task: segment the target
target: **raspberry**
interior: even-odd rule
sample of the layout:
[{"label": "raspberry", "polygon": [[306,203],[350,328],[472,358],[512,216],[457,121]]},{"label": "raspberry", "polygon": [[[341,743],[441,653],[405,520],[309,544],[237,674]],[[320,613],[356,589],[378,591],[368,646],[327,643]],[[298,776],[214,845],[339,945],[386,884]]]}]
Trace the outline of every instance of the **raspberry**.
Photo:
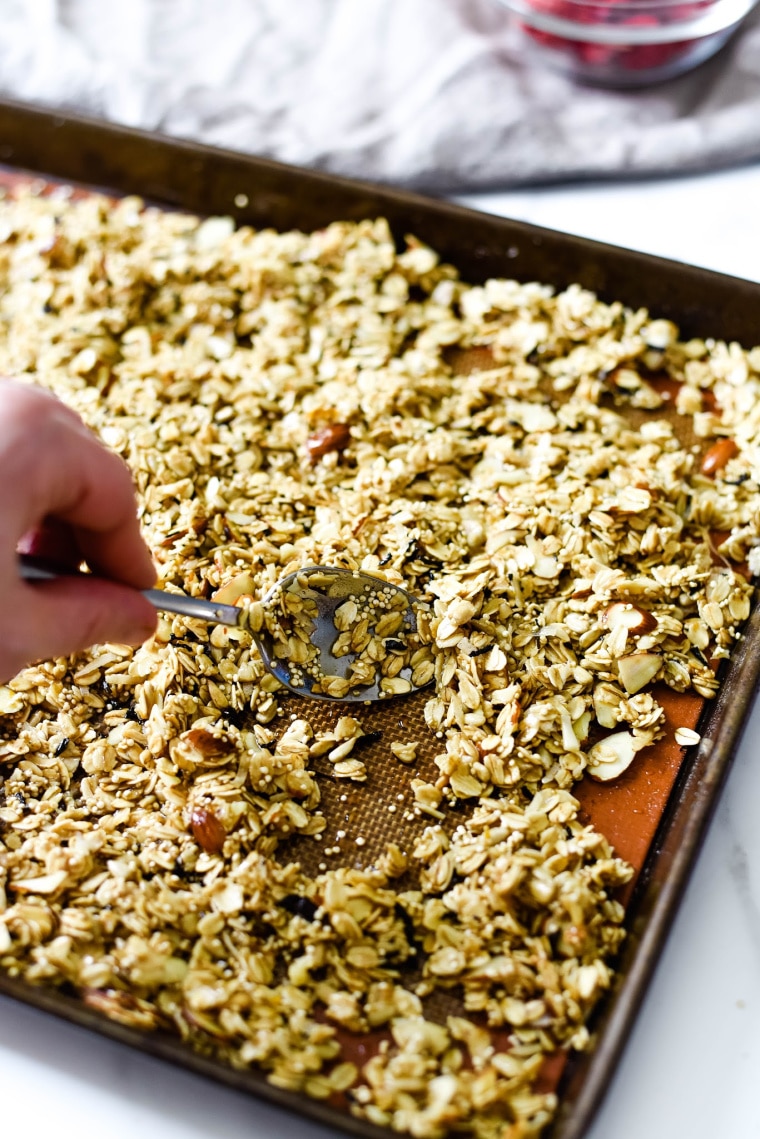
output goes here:
[{"label": "raspberry", "polygon": [[[713,6],[716,0],[686,0],[668,7],[653,0],[650,10],[643,11],[639,6],[633,12],[629,0],[533,0],[535,10],[543,15],[572,23],[577,26],[579,35],[583,36],[582,26],[599,28],[601,41],[572,38],[522,24],[523,30],[538,44],[555,54],[560,53],[567,68],[573,59],[577,62],[576,74],[582,79],[611,82],[617,78],[623,84],[630,75],[630,82],[640,83],[648,71],[653,73],[652,78],[664,78],[684,70],[691,60],[698,62],[710,53],[703,50],[710,42],[709,38],[680,39],[662,43],[605,43],[603,29],[612,25],[617,29],[629,28],[638,32],[672,26],[674,34]],[[712,37],[715,49],[723,42],[725,35],[719,34]],[[637,72],[640,78],[632,79]]]}]

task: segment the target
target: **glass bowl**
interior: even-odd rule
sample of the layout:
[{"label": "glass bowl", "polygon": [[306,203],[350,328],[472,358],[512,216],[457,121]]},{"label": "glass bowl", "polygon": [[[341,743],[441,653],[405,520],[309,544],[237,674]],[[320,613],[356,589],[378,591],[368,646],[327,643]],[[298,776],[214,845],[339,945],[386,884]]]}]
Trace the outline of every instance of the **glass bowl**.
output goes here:
[{"label": "glass bowl", "polygon": [[525,43],[537,57],[583,82],[611,87],[635,87],[670,79],[700,64],[717,52],[738,28],[745,16],[754,8],[758,0],[500,0],[513,14],[520,28]]}]

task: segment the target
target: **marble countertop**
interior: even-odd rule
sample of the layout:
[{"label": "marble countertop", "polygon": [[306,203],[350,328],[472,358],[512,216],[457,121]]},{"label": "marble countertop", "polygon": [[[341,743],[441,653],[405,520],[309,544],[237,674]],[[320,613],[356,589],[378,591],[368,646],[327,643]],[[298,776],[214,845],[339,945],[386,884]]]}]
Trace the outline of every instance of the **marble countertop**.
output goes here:
[{"label": "marble countertop", "polygon": [[[760,1058],[760,704],[756,702],[707,838],[646,1001],[604,1103],[585,1139],[668,1139],[677,1134],[692,1139],[753,1139],[760,1134],[760,1100],[755,1089]],[[31,1139],[84,1139],[102,1134],[114,1139],[324,1139],[333,1133],[0,997],[0,1126],[3,1135],[23,1134]],[[473,207],[760,281],[760,165],[704,176],[623,184],[599,184],[482,195],[461,200]]]}]

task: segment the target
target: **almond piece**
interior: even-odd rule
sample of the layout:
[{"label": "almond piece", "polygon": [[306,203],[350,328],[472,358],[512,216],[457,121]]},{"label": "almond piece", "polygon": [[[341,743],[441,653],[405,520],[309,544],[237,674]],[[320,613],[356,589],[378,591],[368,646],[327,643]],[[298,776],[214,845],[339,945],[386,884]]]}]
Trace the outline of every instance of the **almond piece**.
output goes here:
[{"label": "almond piece", "polygon": [[659,670],[661,665],[661,656],[655,653],[641,652],[621,658],[618,662],[618,670],[620,679],[627,693],[632,695],[640,691],[652,680]]},{"label": "almond piece", "polygon": [[713,477],[737,454],[739,449],[735,441],[730,438],[724,438],[712,445],[704,455],[701,464],[701,473],[709,477]]},{"label": "almond piece", "polygon": [[612,629],[624,626],[634,637],[650,632],[656,628],[658,623],[656,618],[651,613],[626,602],[615,602],[606,609],[602,616],[602,623]]},{"label": "almond piece", "polygon": [[597,781],[610,781],[616,778],[630,766],[638,749],[633,735],[625,730],[613,734],[596,744],[589,752],[587,770],[590,777]]},{"label": "almond piece", "polygon": [[307,438],[305,446],[312,464],[315,465],[320,458],[331,452],[344,450],[349,444],[351,440],[350,428],[347,424],[337,423],[324,426],[320,428]]},{"label": "almond piece", "polygon": [[37,894],[50,894],[55,892],[62,886],[69,876],[69,872],[63,868],[42,876],[19,879],[8,883],[9,889],[18,893]]},{"label": "almond piece", "polygon": [[210,811],[202,807],[196,806],[192,811],[190,822],[190,829],[197,843],[206,853],[213,854],[221,853],[226,837],[226,831],[220,820]]},{"label": "almond piece", "polygon": [[220,758],[231,754],[235,749],[235,745],[228,737],[216,735],[204,728],[193,728],[182,735],[181,740],[201,755],[204,759]]},{"label": "almond piece", "polygon": [[572,722],[573,731],[577,739],[580,743],[584,742],[588,737],[590,724],[592,717],[590,712],[587,711],[582,713],[580,717]]},{"label": "almond piece", "polygon": [[222,587],[213,593],[212,600],[225,604],[232,605],[243,596],[252,594],[255,588],[255,581],[248,572],[240,572]]},{"label": "almond piece", "polygon": [[678,727],[674,734],[675,741],[679,746],[688,747],[694,746],[700,742],[702,737],[695,730],[685,727]]},{"label": "almond piece", "polygon": [[614,687],[608,684],[603,683],[596,686],[593,693],[593,699],[594,711],[597,721],[601,727],[609,729],[615,728],[618,724],[619,720],[617,713],[622,697],[622,693]]}]

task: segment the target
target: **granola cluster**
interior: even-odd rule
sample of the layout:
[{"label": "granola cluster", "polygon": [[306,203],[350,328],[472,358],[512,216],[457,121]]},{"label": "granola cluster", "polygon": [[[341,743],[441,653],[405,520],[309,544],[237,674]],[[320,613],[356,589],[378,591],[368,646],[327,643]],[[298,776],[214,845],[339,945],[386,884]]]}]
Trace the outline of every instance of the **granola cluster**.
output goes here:
[{"label": "granola cluster", "polygon": [[[212,628],[183,617],[163,618],[154,640],[135,650],[113,645],[31,667],[0,689],[0,969],[34,983],[72,986],[91,1005],[133,1027],[171,1027],[196,1048],[238,1067],[257,1066],[278,1086],[324,1098],[343,1095],[354,1114],[425,1139],[456,1129],[487,1139],[537,1135],[556,1102],[541,1082],[549,1055],[588,1044],[587,1015],[611,981],[611,964],[623,936],[619,890],[633,872],[580,817],[571,789],[587,769],[603,780],[619,772],[664,731],[656,683],[710,697],[716,690],[715,663],[728,656],[750,609],[749,573],[760,573],[760,351],[707,340],[680,341],[675,326],[584,292],[497,279],[473,288],[412,237],[399,252],[384,221],[337,223],[315,234],[263,232],[94,196],[73,203],[61,192],[22,192],[0,210],[0,369],[54,390],[134,471],[143,526],[167,588],[234,600],[248,608],[250,628]],[[360,569],[404,588],[427,605],[414,683],[428,683],[427,736],[392,743],[418,822],[415,842],[342,857],[336,845],[309,875],[291,853],[293,841],[319,843],[326,831],[318,762],[348,786],[368,785],[361,708],[320,728],[305,701],[296,719],[280,715],[281,684],[261,665],[250,631],[264,620],[261,601],[282,577],[309,564]],[[436,1013],[442,995],[459,999],[462,1015]],[[435,758],[427,778],[416,771],[423,751]],[[345,632],[353,636],[358,614],[345,611]],[[668,396],[689,431],[676,430]],[[362,1055],[348,1042],[367,1033]]]}]

